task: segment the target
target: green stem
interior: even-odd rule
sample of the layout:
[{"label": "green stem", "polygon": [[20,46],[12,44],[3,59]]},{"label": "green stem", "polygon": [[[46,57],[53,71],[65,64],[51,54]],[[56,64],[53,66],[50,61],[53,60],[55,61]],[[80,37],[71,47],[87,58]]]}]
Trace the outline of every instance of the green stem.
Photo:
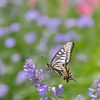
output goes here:
[{"label": "green stem", "polygon": [[[56,97],[52,92],[51,90],[51,92],[56,100],[58,100],[58,96],[56,99]],[[46,82],[43,80],[44,83],[48,86]]]}]

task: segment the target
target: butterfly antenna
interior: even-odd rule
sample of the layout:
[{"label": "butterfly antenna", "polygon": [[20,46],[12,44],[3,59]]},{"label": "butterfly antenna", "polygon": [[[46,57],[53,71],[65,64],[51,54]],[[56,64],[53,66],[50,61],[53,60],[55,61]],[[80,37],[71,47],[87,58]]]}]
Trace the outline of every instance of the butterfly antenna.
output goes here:
[{"label": "butterfly antenna", "polygon": [[77,83],[77,81],[72,78],[70,79],[74,81]]},{"label": "butterfly antenna", "polygon": [[[43,76],[46,77],[48,73],[49,71],[50,73],[49,69],[48,72]],[[43,56],[40,57],[46,61],[47,64],[46,58],[45,60]]]},{"label": "butterfly antenna", "polygon": [[43,56],[40,57],[46,61],[47,64],[46,58],[45,60]]}]

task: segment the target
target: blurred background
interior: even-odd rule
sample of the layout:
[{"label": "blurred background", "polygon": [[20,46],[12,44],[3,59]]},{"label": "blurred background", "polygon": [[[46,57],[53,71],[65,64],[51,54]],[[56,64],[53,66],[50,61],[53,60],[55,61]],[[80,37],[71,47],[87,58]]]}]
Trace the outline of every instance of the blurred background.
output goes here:
[{"label": "blurred background", "polygon": [[[36,69],[42,68],[46,74],[46,62],[40,57],[42,56],[46,59],[49,64],[52,58],[59,49],[61,47],[67,42],[70,41],[74,42],[75,44],[72,54],[71,61],[68,65],[71,69],[72,77],[78,82],[71,81],[67,83],[61,78],[58,77],[51,72],[47,74],[46,81],[48,85],[58,88],[58,84],[63,84],[64,91],[63,94],[63,100],[76,100],[77,95],[81,94],[84,100],[92,100],[88,95],[89,89],[88,91],[89,86],[92,89],[94,80],[96,79],[100,80],[100,4],[99,0],[0,0],[0,100],[39,100],[40,97],[34,85],[30,85],[30,81],[25,78],[23,69],[26,59],[30,58],[35,65]],[[47,93],[44,97],[50,96],[54,100],[54,98],[51,93]]]}]

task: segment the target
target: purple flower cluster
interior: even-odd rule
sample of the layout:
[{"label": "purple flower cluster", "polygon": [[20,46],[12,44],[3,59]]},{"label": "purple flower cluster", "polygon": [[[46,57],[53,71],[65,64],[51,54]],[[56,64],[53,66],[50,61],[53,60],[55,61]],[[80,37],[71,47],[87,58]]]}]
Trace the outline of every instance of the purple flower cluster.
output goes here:
[{"label": "purple flower cluster", "polygon": [[86,16],[80,16],[80,17],[76,19],[77,18],[71,18],[66,20],[64,24],[67,28],[71,28],[75,26],[79,27],[78,28],[91,27],[93,26],[95,22],[94,22],[93,18]]},{"label": "purple flower cluster", "polygon": [[21,30],[21,24],[17,22],[13,22],[10,26],[2,27],[0,27],[0,38],[7,34],[17,33],[17,32]]},{"label": "purple flower cluster", "polygon": [[55,42],[59,43],[64,42],[66,42],[74,40],[78,40],[80,37],[76,32],[71,30],[72,31],[68,31],[68,32],[64,34],[65,33],[60,33],[55,36]]},{"label": "purple flower cluster", "polygon": [[38,100],[50,100],[52,99],[48,97],[44,98],[43,99],[44,94],[48,92],[49,90],[49,86],[47,85],[42,84],[44,83],[41,83],[33,85],[37,88],[39,88],[36,90],[40,93],[38,94],[42,97]]},{"label": "purple flower cluster", "polygon": [[[94,99],[98,98],[98,100],[100,100],[100,84],[98,80],[95,80],[94,82],[94,86],[93,84],[94,88],[95,88],[97,89],[93,89],[89,88],[90,91],[89,94],[90,97],[94,97],[93,98],[92,100],[96,100]],[[94,95],[94,93],[95,93],[95,94]]]},{"label": "purple flower cluster", "polygon": [[57,30],[57,28],[59,28],[62,22],[62,21],[59,17],[49,18],[49,16],[44,16],[46,15],[42,16],[37,10],[31,9],[29,9],[25,14],[25,18],[28,22],[35,21],[36,21],[36,24],[40,27],[45,26],[48,30],[52,31],[50,30]]},{"label": "purple flower cluster", "polygon": [[[60,83],[58,93],[57,91],[54,86],[53,88],[48,86],[44,80],[44,76],[43,71],[41,68],[40,71],[35,69],[35,64],[31,63],[33,61],[31,59],[27,59],[25,65],[24,64],[24,69],[26,73],[25,74],[26,78],[27,76],[30,81],[30,84],[33,85],[33,82],[37,83],[33,86],[36,88],[38,89],[36,90],[40,93],[38,94],[42,97],[38,100],[51,100],[51,98],[49,97],[44,98],[44,96],[43,98],[44,94],[51,90],[52,90],[52,92],[55,98],[57,99],[58,97],[58,95],[62,95],[63,89],[62,90],[62,86]],[[44,83],[42,83],[43,80]]]}]

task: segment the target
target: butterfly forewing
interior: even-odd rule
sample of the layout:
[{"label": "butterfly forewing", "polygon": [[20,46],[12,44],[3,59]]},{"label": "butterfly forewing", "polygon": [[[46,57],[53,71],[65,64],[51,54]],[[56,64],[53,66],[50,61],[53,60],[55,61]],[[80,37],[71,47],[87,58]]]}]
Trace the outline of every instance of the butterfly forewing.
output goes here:
[{"label": "butterfly forewing", "polygon": [[51,61],[51,65],[62,64],[69,63],[71,57],[71,53],[74,46],[74,43],[70,42],[66,43],[65,46],[64,44],[62,48],[60,48],[60,49],[55,55]]}]

